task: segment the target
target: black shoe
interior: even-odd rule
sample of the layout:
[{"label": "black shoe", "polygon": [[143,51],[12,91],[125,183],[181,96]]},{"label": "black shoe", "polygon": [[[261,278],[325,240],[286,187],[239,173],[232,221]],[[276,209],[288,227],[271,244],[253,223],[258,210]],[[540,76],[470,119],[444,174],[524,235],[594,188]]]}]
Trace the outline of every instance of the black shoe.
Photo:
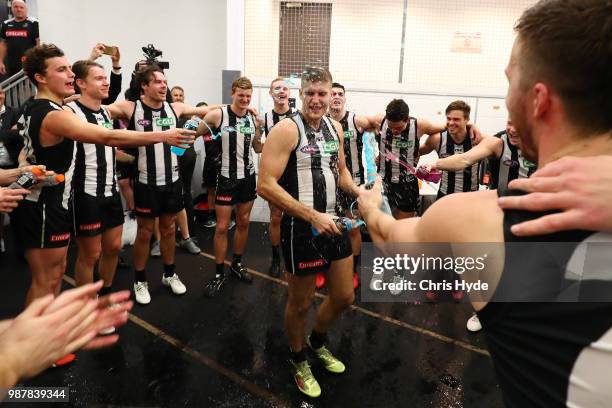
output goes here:
[{"label": "black shoe", "polygon": [[241,280],[248,283],[251,283],[253,279],[251,275],[242,264],[238,263],[234,263],[230,268],[230,271],[237,277]]},{"label": "black shoe", "polygon": [[130,265],[124,260],[122,256],[119,256],[118,261],[117,268],[122,269],[126,269],[130,267]]},{"label": "black shoe", "polygon": [[222,290],[226,278],[225,275],[221,275],[223,276],[216,277],[210,281],[206,284],[204,290],[205,296],[211,298],[213,297]]},{"label": "black shoe", "polygon": [[279,278],[281,274],[281,270],[280,261],[279,259],[273,259],[271,265],[269,269],[269,275],[276,278]]}]

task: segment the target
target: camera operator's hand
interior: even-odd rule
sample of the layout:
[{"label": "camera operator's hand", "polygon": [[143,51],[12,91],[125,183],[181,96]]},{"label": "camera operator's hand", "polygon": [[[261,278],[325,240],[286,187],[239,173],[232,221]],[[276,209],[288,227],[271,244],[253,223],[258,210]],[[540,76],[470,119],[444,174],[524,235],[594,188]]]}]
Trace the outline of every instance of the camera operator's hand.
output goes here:
[{"label": "camera operator's hand", "polygon": [[90,54],[89,60],[94,61],[99,58],[103,55],[105,49],[105,45],[102,43],[97,43],[92,50]]},{"label": "camera operator's hand", "polygon": [[317,230],[318,234],[329,236],[337,235],[341,235],[342,233],[337,227],[334,219],[336,218],[331,215],[326,213],[316,212],[313,216],[310,221],[312,227]]},{"label": "camera operator's hand", "polygon": [[175,128],[165,131],[164,132],[164,143],[181,148],[185,148],[185,145],[189,145],[193,144],[196,135],[195,131],[182,128]]},{"label": "camera operator's hand", "polygon": [[23,200],[24,196],[30,193],[28,190],[22,189],[16,189],[0,188],[0,212],[8,213],[18,206],[19,201]]}]

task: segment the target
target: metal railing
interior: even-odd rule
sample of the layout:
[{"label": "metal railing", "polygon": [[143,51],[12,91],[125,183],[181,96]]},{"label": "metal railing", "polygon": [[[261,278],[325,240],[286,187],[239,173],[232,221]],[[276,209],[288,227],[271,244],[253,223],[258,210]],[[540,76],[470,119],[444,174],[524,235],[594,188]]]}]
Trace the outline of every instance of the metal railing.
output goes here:
[{"label": "metal railing", "polygon": [[5,91],[5,105],[14,108],[19,109],[23,103],[36,94],[36,87],[25,74],[23,70],[22,70],[0,83],[0,88]]}]

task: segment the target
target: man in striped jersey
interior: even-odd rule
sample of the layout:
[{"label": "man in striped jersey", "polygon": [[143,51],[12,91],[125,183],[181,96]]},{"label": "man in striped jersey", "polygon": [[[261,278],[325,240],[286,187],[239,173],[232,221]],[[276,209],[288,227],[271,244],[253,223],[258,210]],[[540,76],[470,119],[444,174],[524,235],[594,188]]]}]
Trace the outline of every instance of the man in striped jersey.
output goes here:
[{"label": "man in striped jersey", "polygon": [[[141,304],[147,304],[151,301],[145,269],[149,254],[149,245],[155,222],[155,218],[159,216],[159,225],[161,236],[161,252],[164,271],[161,284],[170,288],[173,293],[178,295],[186,293],[186,288],[176,273],[174,264],[176,240],[175,233],[175,224],[176,214],[183,209],[182,185],[179,179],[177,156],[170,151],[170,145],[162,143],[138,148],[138,175],[134,187],[135,208],[137,216],[138,228],[134,249],[134,263],[135,275],[134,288],[136,301]],[[167,98],[168,87],[166,78],[162,70],[157,65],[149,65],[136,74],[135,80],[142,92],[141,100],[133,101],[121,101],[107,106],[113,117],[129,121],[128,128],[145,132],[153,132],[176,128],[179,117],[204,116],[213,106],[193,107],[180,102],[168,103]]]},{"label": "man in striped jersey", "polygon": [[70,237],[70,217],[68,213],[68,200],[71,194],[72,167],[74,147],[74,141],[119,146],[136,146],[162,142],[178,145],[192,142],[194,132],[178,129],[148,133],[109,129],[105,127],[88,123],[61,107],[64,98],[74,94],[74,76],[69,63],[60,49],[50,44],[45,44],[29,49],[23,70],[37,87],[37,96],[26,103],[19,124],[20,132],[25,139],[25,156],[31,164],[45,165],[47,170],[66,175],[64,183],[35,190],[21,203],[16,212],[15,222],[21,227],[17,229],[26,250],[26,256],[32,276],[32,283],[25,302],[30,303],[35,299],[52,293],[58,294],[65,269],[67,250]]},{"label": "man in striped jersey", "polygon": [[[499,251],[487,257],[485,270],[470,269],[461,276],[470,283],[481,279],[489,284],[491,297],[472,303],[482,321],[489,350],[506,407],[607,407],[612,396],[608,372],[612,362],[612,274],[610,268],[610,245],[612,234],[604,232],[609,225],[593,224],[591,217],[575,218],[580,197],[562,213],[543,212],[542,208],[549,197],[562,198],[559,194],[540,194],[540,200],[532,200],[531,211],[502,209],[498,207],[500,190],[452,194],[436,202],[421,219],[397,221],[379,212],[380,192],[375,188],[371,191],[362,190],[359,200],[360,209],[370,228],[377,228],[384,242],[453,242],[453,256],[482,256],[482,246],[460,244],[500,242]],[[598,167],[585,164],[612,155],[612,76],[609,68],[612,52],[607,39],[612,38],[612,3],[599,0],[543,0],[526,10],[515,25],[517,33],[506,72],[509,83],[506,99],[509,115],[517,130],[522,153],[544,170],[550,165],[549,177],[515,180],[515,184],[546,186],[553,191],[563,187],[562,178],[555,177],[561,169],[570,170],[569,161],[555,163],[556,159],[567,156],[581,156],[588,171]],[[554,225],[565,219],[565,227],[575,229],[522,238],[514,234],[516,224],[531,223],[539,218],[551,220],[551,216],[556,216]],[[502,198],[513,201],[529,201],[518,191],[508,191]],[[574,170],[569,184],[592,177]],[[604,195],[601,190],[593,189],[589,195]],[[583,190],[573,187],[572,192]]]},{"label": "man in striped jersey", "polygon": [[[344,152],[346,166],[353,179],[354,183],[359,186],[365,183],[365,175],[362,155],[363,149],[362,135],[370,126],[368,118],[346,110],[346,104],[345,87],[339,83],[335,82],[332,84],[331,99],[331,104],[329,110],[329,116],[333,119],[341,124],[343,130],[344,142],[343,148]],[[349,236],[353,253],[354,281],[353,286],[356,288],[358,284],[360,265],[361,243],[361,233],[360,229],[356,228],[349,231]],[[338,193],[338,202],[339,206],[344,212],[347,217],[353,218],[351,210],[353,207],[354,198],[339,190]]]},{"label": "man in striped jersey", "polygon": [[441,131],[444,127],[439,125],[435,125],[424,119],[409,116],[409,107],[406,102],[401,99],[394,99],[387,106],[385,112],[369,118],[370,127],[380,130],[378,138],[380,155],[379,164],[379,173],[383,179],[385,191],[387,195],[395,218],[400,219],[412,217],[416,214],[419,196],[418,181],[405,165],[413,167],[417,165],[419,157],[419,141],[424,134],[431,135]]},{"label": "man in striped jersey", "polygon": [[[291,90],[288,86],[284,78],[278,77],[271,82],[269,93],[274,102],[274,106],[272,110],[264,114],[264,137],[268,135],[273,127],[280,121],[293,115],[294,111],[289,105],[289,99],[291,96]],[[269,234],[272,247],[272,261],[269,272],[271,276],[279,277],[281,273],[280,256],[280,227],[282,212],[269,202],[270,213]],[[261,140],[265,142],[265,137]]]},{"label": "man in striped jersey", "polygon": [[304,341],[306,318],[315,293],[315,275],[325,271],[329,294],[318,309],[316,322],[307,343],[324,365],[327,370],[334,373],[345,372],[345,365],[325,347],[326,332],[338,317],[354,300],[352,254],[348,236],[340,231],[335,223],[336,203],[336,193],[338,188],[350,194],[357,195],[358,189],[346,167],[343,150],[343,133],[341,125],[326,116],[329,105],[332,88],[331,74],[324,68],[311,68],[303,74],[300,95],[303,109],[295,115],[278,123],[270,133],[265,145],[260,168],[258,191],[261,196],[284,211],[281,226],[281,243],[287,272],[286,277],[289,289],[289,294],[285,312],[285,326],[292,355],[291,362],[294,379],[300,391],[311,397],[318,397],[321,392],[320,386],[313,376],[306,358]]},{"label": "man in striped jersey", "polygon": [[224,264],[228,243],[227,233],[231,217],[232,207],[236,205],[236,228],[233,245],[233,260],[229,270],[240,279],[248,283],[252,282],[252,277],[241,263],[247,239],[251,212],[256,195],[256,182],[252,151],[261,152],[261,125],[249,111],[249,107],[253,89],[251,81],[245,77],[241,77],[232,82],[232,104],[212,111],[205,117],[198,130],[198,134],[207,135],[212,130],[213,135],[219,135],[221,142],[221,169],[217,179],[216,198],[215,204],[217,219],[214,240],[216,270],[214,278],[206,284],[205,291],[206,296],[213,297],[222,289],[226,278]]},{"label": "man in striped jersey", "polygon": [[[435,134],[431,135],[420,149],[420,154],[426,154],[432,151],[437,151],[439,157],[442,159],[468,152],[473,146],[472,140],[469,136],[468,129],[468,125],[471,109],[469,105],[463,101],[458,100],[449,104],[446,110],[447,124],[446,128]],[[478,191],[478,163],[475,162],[461,171],[444,171],[440,185],[438,195],[438,199],[446,195],[458,192]]]},{"label": "man in striped jersey", "polygon": [[[118,189],[115,168],[115,148],[99,144],[77,142],[75,146],[73,181],[72,211],[74,232],[78,246],[78,252],[75,265],[75,277],[78,286],[92,282],[95,264],[99,262],[98,272],[104,283],[101,294],[110,293],[121,247],[122,226],[124,221],[123,209]],[[77,101],[71,102],[66,106],[84,121],[110,129],[114,126],[109,114],[102,106],[102,101],[109,96],[109,81],[102,66],[92,61],[77,61],[72,68],[75,75],[75,83],[81,96]]]}]

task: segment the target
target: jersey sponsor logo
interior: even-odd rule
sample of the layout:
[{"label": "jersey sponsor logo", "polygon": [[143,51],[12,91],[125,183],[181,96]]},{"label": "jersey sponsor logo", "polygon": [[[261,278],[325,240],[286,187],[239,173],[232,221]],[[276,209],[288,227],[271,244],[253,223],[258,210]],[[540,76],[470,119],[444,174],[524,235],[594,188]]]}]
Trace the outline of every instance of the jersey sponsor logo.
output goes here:
[{"label": "jersey sponsor logo", "polygon": [[232,201],[232,196],[222,195],[217,195],[216,198],[217,200],[225,202],[229,202]]},{"label": "jersey sponsor logo", "polygon": [[519,166],[519,162],[515,160],[509,159],[507,159],[503,161],[504,166],[513,167]]},{"label": "jersey sponsor logo", "polygon": [[89,231],[96,230],[100,228],[101,228],[101,222],[96,222],[98,223],[88,224],[83,224],[79,225],[79,230],[84,231]]},{"label": "jersey sponsor logo", "polygon": [[316,154],[319,154],[320,150],[318,145],[316,144],[309,144],[304,146],[299,150],[303,153],[312,155]]},{"label": "jersey sponsor logo", "polygon": [[352,130],[347,130],[345,131],[344,132],[344,138],[349,140],[353,139],[355,135],[353,134],[356,133]]},{"label": "jersey sponsor logo", "polygon": [[255,133],[255,128],[251,126],[240,126],[238,129],[240,133],[241,133],[244,135],[250,135]]},{"label": "jersey sponsor logo", "polygon": [[138,212],[147,214],[152,212],[153,211],[149,208],[135,207],[135,210]]},{"label": "jersey sponsor logo", "polygon": [[158,118],[155,120],[155,124],[160,127],[165,127],[169,126],[171,127],[175,125],[175,121],[174,118]]},{"label": "jersey sponsor logo", "polygon": [[7,30],[6,33],[6,37],[20,37],[27,38],[28,36],[28,31],[26,30]]},{"label": "jersey sponsor logo", "polygon": [[463,154],[464,152],[463,146],[461,145],[459,146],[455,146],[454,149],[454,154]]},{"label": "jersey sponsor logo", "polygon": [[138,125],[141,126],[145,127],[150,125],[152,123],[149,120],[145,119],[139,119],[137,122]]},{"label": "jersey sponsor logo", "polygon": [[325,265],[325,260],[323,259],[319,259],[315,260],[306,262],[299,262],[298,264],[298,268],[301,269],[306,269],[318,267]]},{"label": "jersey sponsor logo", "polygon": [[395,139],[394,143],[396,148],[399,149],[403,149],[412,148],[414,144],[414,141],[410,140]]},{"label": "jersey sponsor logo", "polygon": [[529,169],[533,169],[537,167],[538,166],[534,163],[527,160],[523,158],[522,160],[522,164],[524,168]]},{"label": "jersey sponsor logo", "polygon": [[60,234],[52,235],[50,237],[50,241],[53,242],[58,242],[65,241],[69,239],[71,235],[70,233],[62,233],[64,234]]},{"label": "jersey sponsor logo", "polygon": [[107,121],[100,123],[100,126],[104,127],[108,129],[114,129],[113,124],[112,122],[105,122]]},{"label": "jersey sponsor logo", "polygon": [[326,142],[322,143],[323,151],[326,154],[332,154],[338,152],[339,148],[339,144],[338,141],[333,140]]}]

